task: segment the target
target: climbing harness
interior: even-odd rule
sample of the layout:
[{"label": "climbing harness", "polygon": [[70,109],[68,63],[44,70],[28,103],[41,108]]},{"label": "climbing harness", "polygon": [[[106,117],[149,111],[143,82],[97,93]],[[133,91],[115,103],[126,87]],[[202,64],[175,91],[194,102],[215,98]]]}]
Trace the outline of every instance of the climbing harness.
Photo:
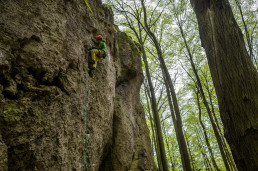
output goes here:
[{"label": "climbing harness", "polygon": [[87,162],[87,95],[88,81],[88,69],[89,61],[88,63],[89,56],[88,58],[90,51],[91,50],[87,51],[86,57],[87,59],[87,63],[86,72],[87,70],[86,75],[86,100],[85,98],[86,104],[86,130],[85,128],[86,132],[85,130],[86,134],[86,171],[88,171]]}]

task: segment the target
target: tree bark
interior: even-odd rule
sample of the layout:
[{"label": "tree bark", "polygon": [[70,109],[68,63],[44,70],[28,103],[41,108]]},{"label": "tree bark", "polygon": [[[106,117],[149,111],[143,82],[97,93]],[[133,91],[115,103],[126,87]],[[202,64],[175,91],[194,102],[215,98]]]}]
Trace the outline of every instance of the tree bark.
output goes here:
[{"label": "tree bark", "polygon": [[258,151],[257,147],[258,131],[258,94],[257,90],[258,78],[257,72],[245,47],[243,36],[235,20],[230,6],[228,0],[222,0],[218,1],[214,0],[190,0],[197,17],[199,28],[199,32],[202,44],[206,52],[211,73],[217,95],[222,120],[225,130],[225,135],[230,147],[236,164],[239,170],[258,170]]}]

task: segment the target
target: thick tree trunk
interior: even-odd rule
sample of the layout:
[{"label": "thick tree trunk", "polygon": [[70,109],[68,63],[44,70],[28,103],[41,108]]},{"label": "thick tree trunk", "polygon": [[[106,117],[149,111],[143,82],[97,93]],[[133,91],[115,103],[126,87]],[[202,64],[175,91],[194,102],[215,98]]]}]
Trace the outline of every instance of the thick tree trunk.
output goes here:
[{"label": "thick tree trunk", "polygon": [[191,2],[197,17],[199,26],[199,31],[203,47],[205,48],[212,77],[217,95],[223,124],[225,129],[225,136],[230,146],[236,164],[239,170],[258,170],[258,151],[257,147],[258,131],[258,94],[257,90],[258,78],[257,72],[246,49],[241,31],[238,26],[235,20],[230,6],[228,0],[222,0],[218,1],[214,0],[191,0]]}]

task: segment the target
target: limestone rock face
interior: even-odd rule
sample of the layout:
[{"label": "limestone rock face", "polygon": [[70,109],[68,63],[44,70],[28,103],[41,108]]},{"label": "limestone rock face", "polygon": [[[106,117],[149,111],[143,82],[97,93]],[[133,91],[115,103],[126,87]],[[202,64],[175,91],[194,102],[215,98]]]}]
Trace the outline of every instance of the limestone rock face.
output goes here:
[{"label": "limestone rock face", "polygon": [[[149,134],[139,96],[140,87],[143,79],[140,56],[137,47],[124,33],[118,31],[113,24],[113,13],[98,0],[87,0],[93,12],[92,14],[84,1],[60,0],[62,1],[42,0],[37,1],[31,0],[22,1],[12,0],[7,1],[0,1],[0,146],[0,170],[86,170],[86,148],[87,150],[87,167],[89,171],[106,170],[115,170],[119,171],[128,170],[154,170],[153,156],[150,143]],[[93,41],[98,34],[102,35],[107,43],[107,57],[99,61],[97,68],[89,75],[87,71],[87,50],[95,46]],[[87,121],[87,134],[86,131],[86,119]]]}]

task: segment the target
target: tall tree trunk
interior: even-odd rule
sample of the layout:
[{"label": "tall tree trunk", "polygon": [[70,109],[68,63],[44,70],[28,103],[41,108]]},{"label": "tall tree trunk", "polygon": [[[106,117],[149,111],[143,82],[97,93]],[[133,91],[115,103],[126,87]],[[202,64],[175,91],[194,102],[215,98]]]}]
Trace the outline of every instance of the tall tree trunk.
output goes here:
[{"label": "tall tree trunk", "polygon": [[154,146],[156,153],[156,158],[158,165],[159,170],[161,171],[163,170],[162,167],[160,153],[157,140],[156,137],[156,132],[154,126],[152,122],[153,122],[152,119],[152,118],[150,115],[151,128],[153,135],[153,140]]},{"label": "tall tree trunk", "polygon": [[211,169],[212,171],[212,167],[210,162],[207,156],[203,151],[202,149],[201,142],[202,142],[199,136],[198,135],[200,135],[197,129],[197,136],[199,150],[201,153],[203,157],[205,165],[206,165],[206,169],[204,170],[210,170]]},{"label": "tall tree trunk", "polygon": [[189,150],[189,154],[191,159],[192,169],[195,170],[195,163],[194,159],[192,155],[191,149],[189,144],[189,140],[188,140],[187,136],[185,137],[187,146]]},{"label": "tall tree trunk", "polygon": [[250,35],[245,21],[242,10],[241,5],[239,1],[240,0],[235,0],[237,6],[239,10],[241,17],[244,27],[246,38],[248,46],[249,52],[249,54],[251,58],[252,59],[254,64],[258,64],[256,62],[256,58],[255,60],[253,53],[252,38],[251,40]]},{"label": "tall tree trunk", "polygon": [[205,86],[209,97],[211,109],[212,109],[212,113],[219,132],[222,139],[222,142],[223,148],[226,154],[227,158],[227,159],[229,162],[229,164],[231,168],[231,170],[237,170],[236,165],[233,159],[232,155],[224,136],[220,127],[220,123],[219,123],[217,118],[216,115],[213,102],[212,93],[208,85],[208,81],[206,76],[205,78],[206,82],[206,86]]},{"label": "tall tree trunk", "polygon": [[176,170],[177,162],[177,157],[175,155],[176,152],[174,150],[174,146],[176,149],[177,145],[175,143],[175,146],[173,140],[170,144],[171,152],[172,150],[171,156],[173,164],[172,169],[172,171]]},{"label": "tall tree trunk", "polygon": [[158,166],[159,170],[162,171],[163,169],[162,165],[161,156],[159,144],[157,140],[157,133],[155,125],[155,122],[153,125],[153,121],[154,121],[152,117],[151,116],[150,114],[151,129],[152,127],[154,141],[156,154],[157,158],[156,156],[158,164]]},{"label": "tall tree trunk", "polygon": [[145,50],[143,48],[143,55],[142,55],[145,66],[146,72],[147,77],[150,91],[151,95],[151,101],[154,118],[156,129],[157,127],[157,138],[159,146],[158,146],[160,150],[161,159],[162,165],[164,171],[168,171],[168,166],[166,156],[164,143],[162,133],[160,119],[158,113],[156,99],[153,86],[152,83],[150,74],[149,69],[148,62],[147,62]]},{"label": "tall tree trunk", "polygon": [[207,91],[210,103],[212,113],[215,120],[215,122],[220,133],[222,136],[222,131],[220,127],[220,124],[217,118],[214,107],[213,100],[212,95],[213,97],[212,91],[209,86],[209,84],[208,80],[207,75],[204,75],[205,80],[206,84],[204,84]]},{"label": "tall tree trunk", "polygon": [[[149,26],[147,22],[147,14],[146,9],[144,4],[144,0],[141,0],[142,8],[143,6],[144,18],[144,23],[147,34],[149,35],[155,45],[159,59],[160,62],[164,71],[166,79],[167,79],[170,90],[172,97],[174,108],[176,114],[177,120],[177,124],[182,127],[182,122],[180,118],[180,113],[177,100],[175,91],[173,86],[171,77],[165,64],[165,62],[163,58],[161,49],[157,39],[154,33],[151,31]],[[183,169],[189,171],[193,170],[191,168],[191,166],[189,156],[186,144],[184,137],[182,137],[182,141],[181,143],[183,147],[182,149],[183,159],[182,163],[183,165]],[[179,134],[183,135],[183,132]],[[180,131],[179,129],[178,131]]]},{"label": "tall tree trunk", "polygon": [[239,170],[258,170],[258,153],[257,149],[258,129],[258,94],[257,89],[258,85],[258,75],[245,46],[243,36],[235,20],[230,6],[228,0],[222,0],[218,1],[214,0],[191,0],[192,5],[198,19],[199,31],[203,47],[205,48],[211,73],[218,99],[222,120],[225,130],[225,136],[231,149],[236,164]]},{"label": "tall tree trunk", "polygon": [[191,52],[187,42],[184,34],[183,29],[179,21],[178,22],[181,33],[183,39],[188,53],[191,65],[192,68],[195,76],[197,85],[200,91],[201,97],[204,105],[205,105],[209,118],[211,122],[214,133],[217,140],[220,152],[225,166],[227,171],[228,170],[229,171],[230,169],[225,152],[223,148],[222,139],[219,132],[216,124],[212,115],[212,113],[211,111],[203,89],[200,78],[196,69],[195,65],[193,61],[193,56]]},{"label": "tall tree trunk", "polygon": [[201,115],[202,114],[199,98],[199,94],[198,92],[196,93],[197,97],[197,102],[199,113],[199,121],[204,133],[205,141],[208,148],[209,152],[211,156],[211,160],[213,165],[215,169],[215,170],[220,171],[220,170],[215,160],[213,152],[211,147],[210,144],[206,130],[204,123],[202,122]]},{"label": "tall tree trunk", "polygon": [[179,146],[180,155],[181,157],[182,165],[184,165],[184,152],[183,152],[185,148],[184,147],[185,140],[183,130],[181,118],[180,114],[179,116],[177,115],[176,117],[174,110],[172,102],[172,100],[171,96],[167,79],[165,76],[164,72],[162,69],[163,74],[164,82],[166,89],[167,94],[168,102],[170,109],[170,111],[174,127],[176,134],[177,141]]},{"label": "tall tree trunk", "polygon": [[165,127],[165,126],[162,122],[163,127],[162,125],[163,129],[163,133],[165,134],[165,140],[168,151],[170,161],[171,165],[171,169],[174,170],[174,166],[175,168],[171,154],[171,152],[169,144],[167,138]]},{"label": "tall tree trunk", "polygon": [[160,149],[158,145],[158,142],[156,136],[157,138],[156,134],[157,136],[157,128],[156,130],[155,121],[153,125],[153,122],[152,113],[150,109],[149,101],[148,99],[152,100],[150,98],[150,94],[147,86],[145,84],[145,94],[147,101],[147,106],[149,114],[150,124],[151,122],[151,128],[153,135],[153,139],[156,153],[156,157],[158,164],[159,170],[161,171],[163,170],[161,160]]}]

